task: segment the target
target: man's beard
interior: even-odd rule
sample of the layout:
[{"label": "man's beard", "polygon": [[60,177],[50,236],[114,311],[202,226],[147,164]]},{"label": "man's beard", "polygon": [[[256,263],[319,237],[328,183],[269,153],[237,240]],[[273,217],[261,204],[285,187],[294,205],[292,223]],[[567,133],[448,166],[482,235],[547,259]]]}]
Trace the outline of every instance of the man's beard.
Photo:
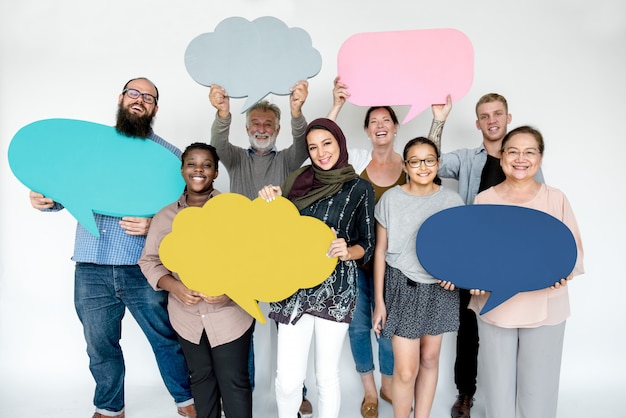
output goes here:
[{"label": "man's beard", "polygon": [[274,148],[276,142],[277,134],[273,134],[267,139],[263,139],[264,145],[261,144],[254,135],[249,135],[249,140],[251,145],[254,150],[261,154],[264,154],[270,151]]},{"label": "man's beard", "polygon": [[154,116],[153,114],[136,115],[130,112],[120,104],[118,107],[116,127],[117,131],[127,136],[146,138],[152,133],[152,124]]}]

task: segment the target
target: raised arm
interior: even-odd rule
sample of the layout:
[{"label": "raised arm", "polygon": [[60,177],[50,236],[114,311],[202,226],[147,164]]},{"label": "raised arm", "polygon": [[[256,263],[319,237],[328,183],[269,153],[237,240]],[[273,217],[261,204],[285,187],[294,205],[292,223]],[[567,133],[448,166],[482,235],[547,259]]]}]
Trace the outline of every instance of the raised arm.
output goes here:
[{"label": "raised arm", "polygon": [[327,118],[335,121],[344,104],[346,100],[350,95],[347,90],[347,85],[340,82],[340,77],[338,76],[334,79],[333,98],[333,105],[328,113]]},{"label": "raised arm", "polygon": [[428,136],[435,144],[441,153],[441,138],[444,125],[447,118],[452,108],[452,102],[449,94],[446,98],[446,104],[434,104],[431,106],[433,115],[433,118]]},{"label": "raised arm", "polygon": [[210,103],[217,109],[217,112],[211,130],[211,145],[217,148],[219,154],[222,159],[226,156],[225,155],[221,155],[227,151],[230,126],[232,118],[230,112],[229,97],[223,88],[218,85],[211,85],[209,96]]},{"label": "raised arm", "polygon": [[291,118],[291,129],[293,141],[291,146],[284,150],[289,171],[292,171],[300,167],[304,161],[308,158],[305,135],[307,125],[307,121],[302,112],[302,107],[305,102],[308,95],[308,81],[300,81],[291,88],[290,102]]},{"label": "raised arm", "polygon": [[232,118],[230,111],[229,97],[223,88],[218,85],[211,85],[209,96],[210,101],[217,111],[211,129],[211,137],[210,144],[216,148],[222,162],[228,171],[236,161],[239,154],[243,148],[232,144],[229,141],[230,129]]},{"label": "raised arm", "polygon": [[217,110],[217,115],[223,119],[227,118],[230,114],[230,110],[229,97],[226,92],[224,88],[218,85],[213,84],[210,88],[209,97],[210,102]]},{"label": "raised arm", "polygon": [[291,93],[290,98],[290,107],[292,118],[299,118],[302,114],[302,108],[308,96],[308,81],[299,81],[290,89]]}]

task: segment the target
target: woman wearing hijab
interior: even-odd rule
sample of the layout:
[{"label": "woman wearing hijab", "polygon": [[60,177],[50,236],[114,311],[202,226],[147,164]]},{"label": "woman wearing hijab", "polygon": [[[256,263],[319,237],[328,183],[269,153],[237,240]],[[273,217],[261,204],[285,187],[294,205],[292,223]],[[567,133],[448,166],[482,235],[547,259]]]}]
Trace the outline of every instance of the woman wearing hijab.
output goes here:
[{"label": "woman wearing hijab", "polygon": [[276,394],[279,418],[291,418],[297,415],[302,396],[301,391],[306,374],[310,343],[315,334],[315,369],[319,401],[318,418],[329,418],[338,417],[340,409],[339,363],[344,340],[353,314],[357,291],[356,287],[357,267],[370,259],[374,245],[374,191],[369,182],[360,178],[349,163],[345,137],[342,131],[331,119],[319,118],[310,123],[306,130],[307,148],[312,165],[300,168],[289,176],[283,188],[271,185],[265,186],[258,195],[269,202],[277,196],[284,195],[295,204],[301,215],[311,216],[320,219],[333,229],[336,235],[326,255],[339,258],[336,268],[324,282],[312,288],[300,289],[288,298],[270,305],[270,317],[278,322]]}]

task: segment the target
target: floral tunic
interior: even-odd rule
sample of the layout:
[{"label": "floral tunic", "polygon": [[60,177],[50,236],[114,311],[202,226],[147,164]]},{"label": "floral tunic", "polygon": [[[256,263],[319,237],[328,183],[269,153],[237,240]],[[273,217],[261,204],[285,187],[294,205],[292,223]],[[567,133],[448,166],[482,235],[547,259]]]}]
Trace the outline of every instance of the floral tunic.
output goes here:
[{"label": "floral tunic", "polygon": [[[339,238],[344,238],[349,246],[360,245],[366,250],[363,259],[358,260],[359,265],[367,262],[373,254],[375,233],[374,216],[375,197],[373,189],[370,183],[359,177],[345,183],[340,191],[333,195],[319,200],[300,211],[301,215],[311,216],[321,220],[336,231]],[[269,317],[281,323],[288,324],[296,305],[297,311],[293,321],[294,325],[304,313],[339,322],[351,323],[357,292],[356,283],[357,271],[357,260],[344,261],[338,260],[337,266],[331,275],[319,285],[312,288],[300,289],[287,299],[270,304],[270,312]]]}]

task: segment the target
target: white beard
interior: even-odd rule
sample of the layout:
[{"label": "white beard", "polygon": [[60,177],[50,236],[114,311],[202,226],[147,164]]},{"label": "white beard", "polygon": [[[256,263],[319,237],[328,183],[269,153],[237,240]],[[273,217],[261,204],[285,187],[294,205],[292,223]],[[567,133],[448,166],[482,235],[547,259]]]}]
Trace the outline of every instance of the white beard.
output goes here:
[{"label": "white beard", "polygon": [[263,141],[258,140],[255,135],[249,135],[249,140],[251,145],[254,150],[260,153],[265,153],[270,151],[274,147],[276,142],[277,135],[276,133],[269,137],[269,140],[263,139]]}]

